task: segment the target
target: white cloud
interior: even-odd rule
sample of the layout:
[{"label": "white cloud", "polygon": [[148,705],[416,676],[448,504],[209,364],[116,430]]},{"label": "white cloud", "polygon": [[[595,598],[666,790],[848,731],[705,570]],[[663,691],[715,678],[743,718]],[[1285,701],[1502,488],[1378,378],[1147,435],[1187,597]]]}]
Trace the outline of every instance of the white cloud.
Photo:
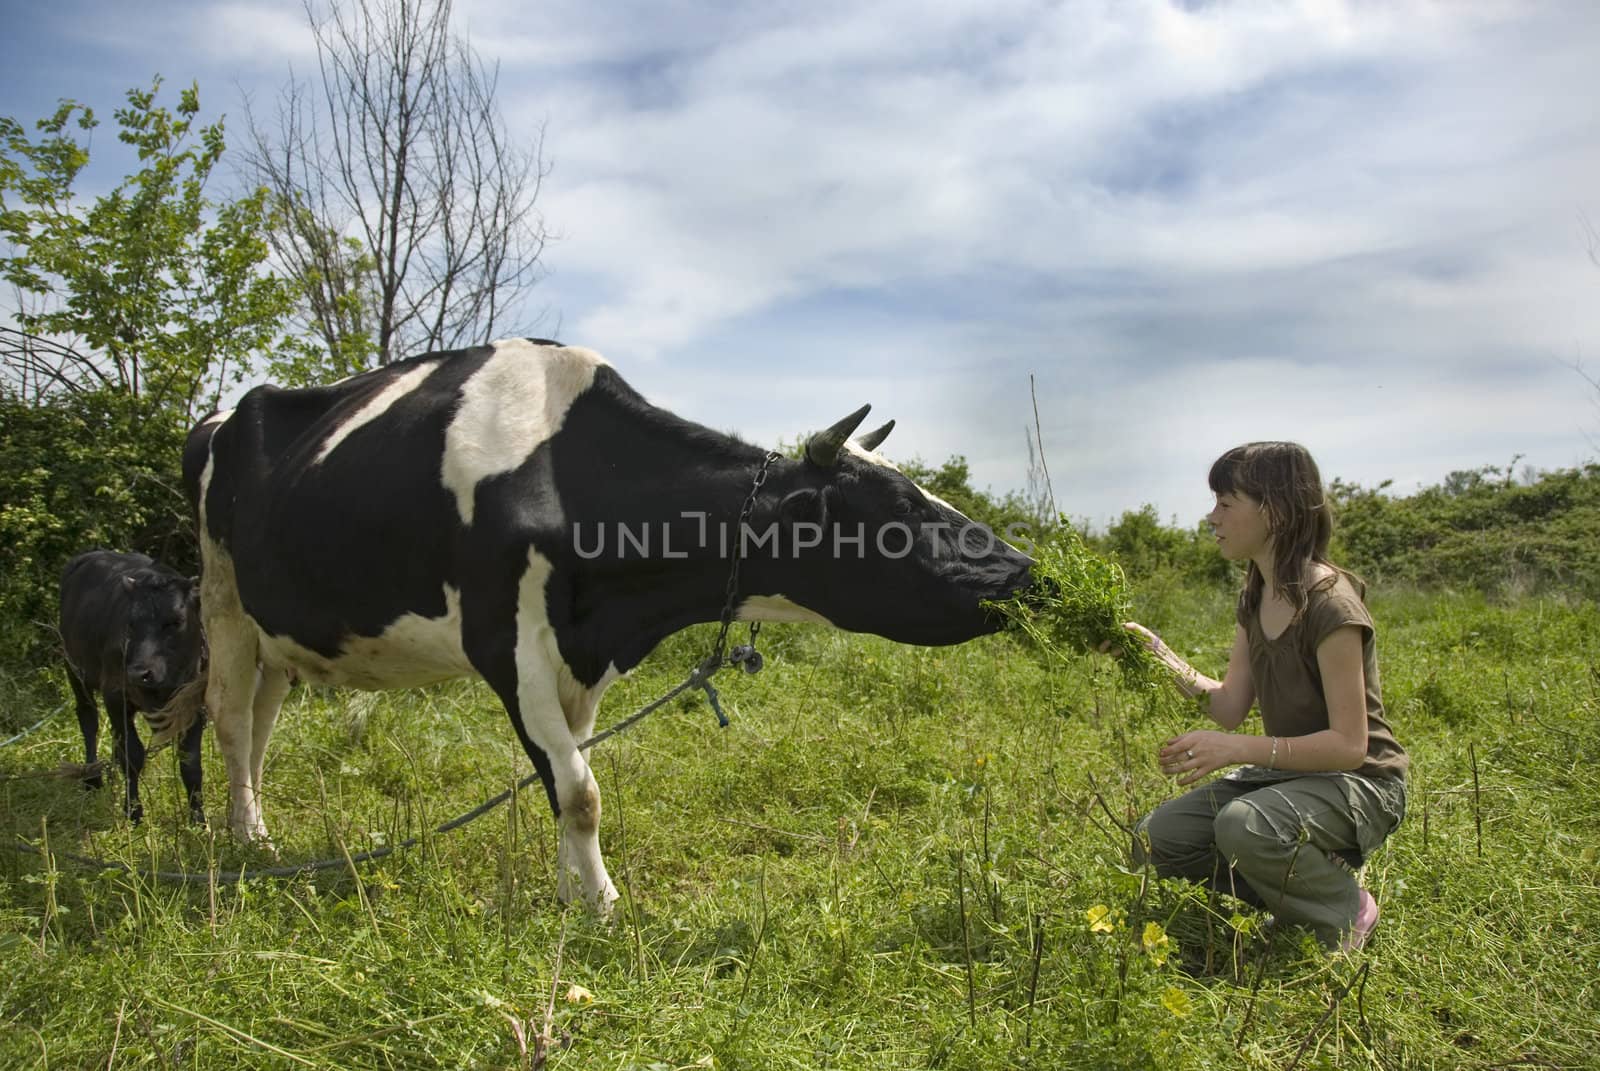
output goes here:
[{"label": "white cloud", "polygon": [[[1310,4],[1223,6],[1188,15],[1164,4],[1024,6],[986,11],[887,5],[791,10],[787,21],[712,41],[703,25],[634,45],[663,68],[658,95],[641,100],[585,86],[565,102],[579,107],[550,131],[558,164],[546,206],[570,236],[560,251],[563,264],[614,278],[604,308],[576,315],[575,324],[671,347],[724,321],[821,286],[888,286],[995,265],[1045,272],[1102,268],[1169,276],[1310,266],[1480,225],[1496,176],[1452,175],[1454,191],[1428,182],[1456,157],[1480,154],[1528,118],[1539,94],[1518,91],[1483,118],[1484,90],[1451,112],[1414,87],[1414,108],[1390,120],[1352,110],[1385,103],[1381,94],[1362,95],[1362,79],[1375,74],[1404,86],[1409,66],[1451,60],[1497,12],[1489,8]],[[1191,153],[1192,187],[1166,193],[1110,188],[1099,177],[1111,165],[1143,178],[1148,154]],[[1203,129],[1231,109],[1235,123],[1200,146],[1186,145],[1187,125]],[[1445,72],[1468,88],[1479,54]],[[625,67],[630,56],[613,50],[600,56]],[[967,45],[978,25],[992,32]]]},{"label": "white cloud", "polygon": [[315,41],[301,5],[242,0],[210,4],[196,11],[186,24],[189,46],[215,63],[225,63],[277,75],[287,70],[291,63],[304,75],[315,62]]},{"label": "white cloud", "polygon": [[[868,400],[902,421],[890,452],[969,456],[979,481],[1012,488],[1023,478],[1028,372],[1038,373],[1054,475],[1077,492],[1070,508],[1098,518],[1145,501],[1184,503],[1212,454],[1237,441],[1303,429],[1331,452],[1330,471],[1356,478],[1442,473],[1526,450],[1537,464],[1570,464],[1595,422],[1568,363],[1600,348],[1600,278],[1584,257],[1579,211],[1599,219],[1600,118],[1591,101],[1600,7],[1585,0],[1549,3],[1334,0],[1196,3],[1132,0],[757,4],[457,1],[458,22],[499,69],[503,108],[525,137],[543,122],[552,171],[540,207],[563,238],[546,251],[550,277],[533,299],[559,316],[561,335],[603,350],[646,392],[695,416],[727,412],[759,441],[794,436]],[[270,93],[309,44],[294,7],[230,0],[199,11],[182,55]],[[116,9],[92,32],[138,73],[168,53],[152,20]],[[1330,388],[1353,402],[1327,415],[1311,404]]]}]

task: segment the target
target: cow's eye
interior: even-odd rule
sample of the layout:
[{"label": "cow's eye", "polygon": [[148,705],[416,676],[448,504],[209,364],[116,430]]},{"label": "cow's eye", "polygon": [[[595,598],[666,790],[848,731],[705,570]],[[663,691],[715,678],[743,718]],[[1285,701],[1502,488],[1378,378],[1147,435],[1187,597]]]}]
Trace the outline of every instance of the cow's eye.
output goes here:
[{"label": "cow's eye", "polygon": [[909,498],[900,498],[895,501],[893,508],[893,513],[899,517],[904,517],[909,515],[913,510],[914,506]]}]

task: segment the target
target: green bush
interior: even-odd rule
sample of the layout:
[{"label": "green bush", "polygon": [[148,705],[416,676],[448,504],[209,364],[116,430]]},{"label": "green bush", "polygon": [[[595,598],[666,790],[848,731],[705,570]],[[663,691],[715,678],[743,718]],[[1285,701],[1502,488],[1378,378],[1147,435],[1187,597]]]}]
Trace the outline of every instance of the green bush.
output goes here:
[{"label": "green bush", "polygon": [[181,435],[157,421],[141,420],[138,401],[117,390],[61,395],[40,404],[30,404],[0,391],[0,604],[0,648],[8,665],[33,667],[54,659],[58,646],[54,629],[60,572],[76,553],[95,547],[146,552],[189,574],[197,571],[197,556],[188,508],[181,491],[179,468]]},{"label": "green bush", "polygon": [[1154,506],[1147,504],[1136,511],[1125,511],[1097,541],[1100,550],[1113,556],[1135,582],[1171,574],[1182,583],[1202,586],[1238,584],[1240,578],[1237,568],[1220,555],[1204,521],[1190,529],[1162,526]]},{"label": "green bush", "polygon": [[1401,499],[1384,493],[1387,483],[1371,489],[1336,481],[1330,489],[1337,512],[1335,559],[1372,580],[1474,588],[1486,591],[1560,589],[1594,598],[1600,590],[1600,465],[1589,464],[1582,467],[1545,472],[1521,484],[1500,477],[1502,470],[1492,467],[1450,474],[1442,483]]},{"label": "green bush", "polygon": [[162,82],[156,77],[149,88],[130,90],[116,113],[116,139],[137,156],[137,168],[90,201],[80,188],[98,121],[90,107],[68,99],[36,124],[0,115],[0,277],[14,296],[8,324],[0,324],[0,668],[8,675],[52,660],[59,570],[72,555],[95,546],[145,552],[192,573],[196,556],[178,471],[183,432],[253,365],[280,349],[297,296],[292,285],[269,270],[265,191],[247,191],[239,199],[218,199],[206,191],[226,147],[222,121],[203,125],[198,87],[181,90],[174,108],[159,104]]}]

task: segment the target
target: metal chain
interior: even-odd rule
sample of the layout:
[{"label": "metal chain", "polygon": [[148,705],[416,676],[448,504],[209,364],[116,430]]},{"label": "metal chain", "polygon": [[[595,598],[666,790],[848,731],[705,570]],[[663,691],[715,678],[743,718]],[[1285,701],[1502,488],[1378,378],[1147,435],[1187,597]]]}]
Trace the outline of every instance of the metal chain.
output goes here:
[{"label": "metal chain", "polygon": [[[711,676],[726,665],[741,664],[749,674],[761,669],[761,660],[754,647],[755,639],[759,632],[759,623],[751,623],[750,644],[735,648],[732,657],[728,657],[726,639],[734,618],[738,597],[740,571],[744,554],[744,533],[746,524],[753,515],[757,499],[769,473],[770,466],[783,456],[774,451],[767,451],[739,513],[735,535],[736,541],[725,594],[718,635],[710,653],[678,691],[697,685],[703,690],[720,726],[726,728],[730,721],[721,706],[718,693],[710,681]],[[646,712],[641,712],[626,722],[630,725]]]},{"label": "metal chain", "polygon": [[[725,600],[721,616],[721,626],[713,653],[719,655],[724,648],[727,634],[731,626],[738,596],[738,586],[744,550],[744,532],[747,523],[753,515],[758,496],[767,478],[771,464],[782,456],[774,451],[768,451],[753,481],[752,487],[741,508],[737,524],[736,541],[732,564],[726,586]],[[759,623],[752,623],[752,643],[759,630]]]}]

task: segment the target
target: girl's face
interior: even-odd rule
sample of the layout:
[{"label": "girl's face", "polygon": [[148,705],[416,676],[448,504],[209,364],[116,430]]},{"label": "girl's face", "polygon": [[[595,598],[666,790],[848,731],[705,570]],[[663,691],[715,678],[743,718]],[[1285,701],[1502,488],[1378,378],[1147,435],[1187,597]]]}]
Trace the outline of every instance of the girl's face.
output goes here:
[{"label": "girl's face", "polygon": [[1254,559],[1266,555],[1270,547],[1270,533],[1268,527],[1266,510],[1261,502],[1242,492],[1217,495],[1215,505],[1205,519],[1211,527],[1222,556],[1231,561]]}]

